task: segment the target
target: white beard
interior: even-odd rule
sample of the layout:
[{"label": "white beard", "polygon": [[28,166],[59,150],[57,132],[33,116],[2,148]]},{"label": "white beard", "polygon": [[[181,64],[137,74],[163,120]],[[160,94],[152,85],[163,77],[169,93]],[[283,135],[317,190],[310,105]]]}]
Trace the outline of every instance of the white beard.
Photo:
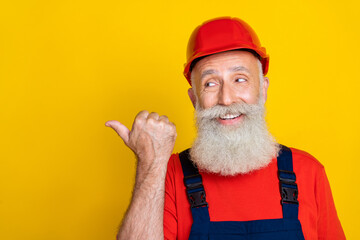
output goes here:
[{"label": "white beard", "polygon": [[[233,104],[227,107],[218,105],[208,109],[202,109],[197,104],[195,113],[198,135],[194,142],[190,152],[191,158],[198,168],[206,172],[215,173],[226,176],[240,174],[245,174],[264,167],[268,165],[274,157],[276,157],[279,151],[279,146],[268,131],[264,117],[265,113],[263,104],[259,100],[260,104]],[[223,114],[227,113],[236,115],[243,114],[241,122],[234,126],[228,126],[220,124],[216,118]]]}]

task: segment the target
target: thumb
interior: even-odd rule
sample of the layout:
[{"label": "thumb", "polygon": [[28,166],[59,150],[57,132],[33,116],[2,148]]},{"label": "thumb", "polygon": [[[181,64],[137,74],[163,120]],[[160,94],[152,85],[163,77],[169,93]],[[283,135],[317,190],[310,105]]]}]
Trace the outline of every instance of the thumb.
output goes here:
[{"label": "thumb", "polygon": [[128,144],[129,138],[129,134],[130,132],[128,128],[126,126],[115,120],[110,120],[105,123],[105,126],[110,127],[117,132],[117,133],[122,139],[125,143],[127,146]]}]

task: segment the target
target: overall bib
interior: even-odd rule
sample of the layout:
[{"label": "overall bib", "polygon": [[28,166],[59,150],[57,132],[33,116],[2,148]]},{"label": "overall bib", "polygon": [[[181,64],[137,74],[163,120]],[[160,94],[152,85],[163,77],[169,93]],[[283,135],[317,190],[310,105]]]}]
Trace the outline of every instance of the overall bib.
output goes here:
[{"label": "overall bib", "polygon": [[295,173],[293,171],[292,154],[290,149],[281,145],[281,150],[277,159],[278,170],[279,186],[281,197],[281,202],[283,214],[283,218],[275,219],[270,219],[250,221],[210,221],[210,219],[206,197],[205,190],[202,183],[202,178],[197,169],[189,159],[189,149],[182,152],[179,155],[184,175],[184,183],[186,187],[187,196],[191,206],[191,211],[193,219],[189,240],[283,240],[304,240],[300,221],[298,219],[298,192]]}]

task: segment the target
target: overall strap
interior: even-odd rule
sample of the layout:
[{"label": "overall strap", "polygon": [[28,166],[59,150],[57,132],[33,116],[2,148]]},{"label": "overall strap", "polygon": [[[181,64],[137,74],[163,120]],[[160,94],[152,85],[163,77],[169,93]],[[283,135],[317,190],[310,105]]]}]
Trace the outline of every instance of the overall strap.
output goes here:
[{"label": "overall strap", "polygon": [[202,178],[197,169],[194,165],[190,159],[189,150],[191,149],[187,149],[179,154],[181,164],[184,176],[184,183],[186,187],[186,191],[191,208],[192,215],[194,223],[197,222],[210,222],[210,219],[208,209],[208,204],[206,201],[206,196],[204,187],[202,182]]},{"label": "overall strap", "polygon": [[281,201],[283,212],[283,218],[290,219],[298,219],[298,208],[299,204],[298,199],[298,188],[296,182],[296,176],[293,170],[293,166],[292,153],[289,147],[281,145],[281,149],[277,158],[278,171],[279,185],[280,187]]}]

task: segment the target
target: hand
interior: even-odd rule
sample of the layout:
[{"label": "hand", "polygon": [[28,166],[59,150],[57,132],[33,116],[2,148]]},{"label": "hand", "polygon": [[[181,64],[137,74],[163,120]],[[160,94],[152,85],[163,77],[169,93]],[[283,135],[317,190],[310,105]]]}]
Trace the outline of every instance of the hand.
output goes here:
[{"label": "hand", "polygon": [[141,111],[135,118],[131,131],[125,126],[119,122],[114,120],[108,121],[105,125],[114,129],[128,147],[134,152],[138,159],[138,171],[143,171],[147,172],[154,168],[166,169],[168,160],[172,152],[177,134],[176,133],[176,129],[174,124],[170,122],[166,116],[160,116],[156,113],[149,113],[146,111]]}]

